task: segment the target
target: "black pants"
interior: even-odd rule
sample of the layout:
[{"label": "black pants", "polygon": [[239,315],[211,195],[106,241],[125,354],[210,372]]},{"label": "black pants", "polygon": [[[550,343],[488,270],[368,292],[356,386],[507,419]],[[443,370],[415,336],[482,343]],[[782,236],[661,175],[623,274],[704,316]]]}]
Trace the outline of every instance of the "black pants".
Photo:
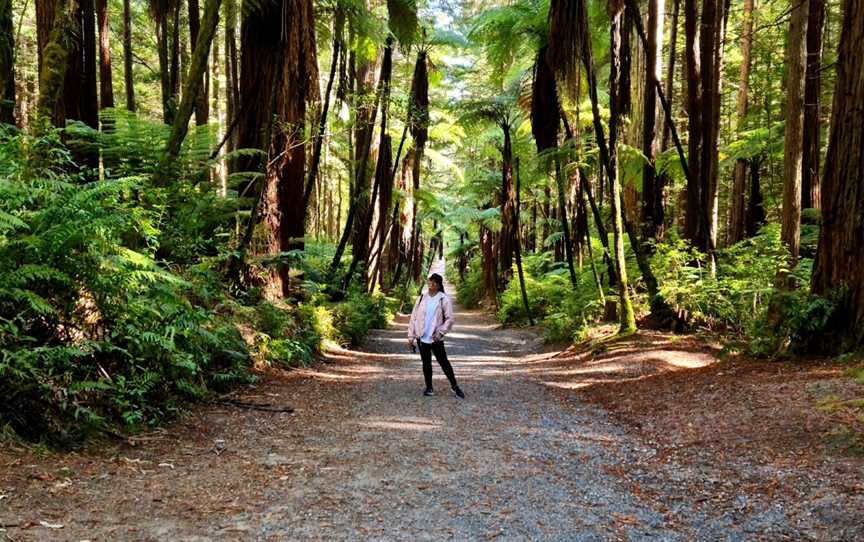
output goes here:
[{"label": "black pants", "polygon": [[427,389],[432,389],[432,354],[434,353],[435,357],[449,381],[452,388],[456,388],[457,384],[454,372],[446,354],[443,341],[438,341],[431,344],[428,344],[418,340],[420,354],[422,362],[425,384]]}]

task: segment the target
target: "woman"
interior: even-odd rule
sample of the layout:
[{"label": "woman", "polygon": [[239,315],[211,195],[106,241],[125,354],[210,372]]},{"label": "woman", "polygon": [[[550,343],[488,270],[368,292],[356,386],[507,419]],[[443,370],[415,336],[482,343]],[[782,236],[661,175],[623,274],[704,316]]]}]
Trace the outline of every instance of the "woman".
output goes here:
[{"label": "woman", "polygon": [[439,274],[433,273],[427,280],[428,292],[420,296],[412,311],[408,326],[408,337],[410,349],[415,350],[415,341],[420,351],[426,388],[423,396],[430,396],[434,395],[432,383],[432,364],[431,359],[433,354],[447,377],[454,393],[459,397],[464,399],[465,395],[459,387],[444,347],[443,338],[451,329],[453,325],[453,315],[451,299],[444,293],[443,280]]}]

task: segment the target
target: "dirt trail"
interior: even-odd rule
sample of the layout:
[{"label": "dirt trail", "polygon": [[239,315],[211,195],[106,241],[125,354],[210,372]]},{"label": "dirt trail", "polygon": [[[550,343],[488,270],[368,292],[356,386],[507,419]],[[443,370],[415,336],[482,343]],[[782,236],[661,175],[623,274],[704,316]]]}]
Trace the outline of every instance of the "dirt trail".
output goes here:
[{"label": "dirt trail", "polygon": [[[126,446],[60,457],[12,459],[0,454],[0,534],[10,540],[444,540],[741,540],[766,539],[862,540],[864,530],[856,513],[864,508],[861,495],[824,494],[755,496],[729,489],[725,480],[713,478],[715,464],[679,465],[656,459],[656,449],[612,423],[603,410],[538,381],[530,371],[541,342],[531,331],[500,329],[488,315],[456,308],[457,324],[446,345],[467,400],[452,397],[439,367],[435,366],[436,397],[424,398],[419,358],[406,350],[406,317],[400,315],[390,329],[374,333],[363,352],[336,351],[322,364],[268,381],[245,394],[243,400],[294,408],[294,413],[271,413],[213,404],[135,447]],[[785,475],[775,467],[751,465],[737,474],[759,484]]]}]

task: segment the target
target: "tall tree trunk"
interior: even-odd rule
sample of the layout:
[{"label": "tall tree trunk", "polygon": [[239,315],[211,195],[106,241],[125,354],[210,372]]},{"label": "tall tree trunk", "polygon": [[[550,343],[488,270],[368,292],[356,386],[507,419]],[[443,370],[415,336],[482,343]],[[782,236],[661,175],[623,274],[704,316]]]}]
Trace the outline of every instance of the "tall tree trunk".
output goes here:
[{"label": "tall tree trunk", "polygon": [[[203,81],[200,85],[201,90],[199,93],[197,102],[195,105],[195,121],[197,126],[206,125],[209,120],[209,72],[205,64],[205,69],[203,77]],[[199,4],[198,0],[189,0],[188,5],[188,12],[190,35],[190,44],[194,51],[196,45],[199,33],[200,23]]]},{"label": "tall tree trunk", "polygon": [[784,170],[783,215],[781,233],[781,239],[790,251],[790,266],[794,267],[798,263],[800,242],[802,157],[803,153],[803,131],[804,81],[805,77],[807,20],[809,12],[809,0],[803,0],[792,6],[789,31],[789,39],[786,51],[786,64],[788,71],[786,86],[786,118],[784,148]]},{"label": "tall tree trunk", "polygon": [[864,251],[860,250],[864,243],[864,166],[864,72],[861,68],[864,63],[864,0],[844,0],[842,31],[840,40],[829,143],[825,164],[822,195],[823,213],[822,229],[811,282],[813,293],[820,296],[838,295],[838,309],[832,324],[832,332],[845,338],[844,346],[851,350],[864,346]]},{"label": "tall tree trunk", "polygon": [[[227,153],[237,149],[238,134],[237,125],[239,121],[240,101],[240,89],[239,85],[240,71],[236,43],[236,21],[237,17],[236,0],[225,0],[224,14],[225,18],[225,67],[226,89],[226,115],[229,124],[227,138]],[[230,162],[226,165],[229,172],[234,170],[234,163]]]},{"label": "tall tree trunk", "polygon": [[188,131],[188,124],[199,95],[202,89],[203,74],[206,70],[210,48],[219,19],[219,8],[222,0],[206,0],[202,27],[198,42],[193,53],[189,70],[189,76],[185,83],[182,100],[179,105],[172,127],[171,134],[166,145],[166,150],[155,179],[158,185],[164,185],[168,182],[174,162],[179,155],[182,144]]},{"label": "tall tree trunk", "polygon": [[534,325],[533,317],[531,313],[529,301],[526,288],[521,256],[521,242],[519,236],[520,230],[518,226],[520,217],[521,198],[520,197],[521,180],[519,158],[515,158],[516,178],[516,191],[515,196],[516,200],[515,217],[516,224],[515,253],[515,258],[520,286],[521,294],[524,307],[530,325]]},{"label": "tall tree trunk", "polygon": [[[736,108],[737,120],[737,129],[740,133],[744,126],[748,107],[749,77],[752,64],[751,52],[752,46],[754,0],[744,0],[742,20],[742,29],[740,41],[741,57],[741,65],[739,75],[739,83]],[[748,162],[744,159],[737,159],[735,166],[731,194],[730,215],[728,233],[728,241],[730,245],[743,240],[745,233],[745,197]]]},{"label": "tall tree trunk", "polygon": [[[389,178],[392,156],[388,149],[384,150],[384,145],[389,145],[387,129],[390,95],[390,86],[392,74],[392,38],[388,38],[385,46],[378,87],[378,95],[377,99],[380,103],[381,118],[378,159],[376,165],[372,193],[364,209],[358,206],[356,223],[364,234],[358,238],[355,233],[354,243],[362,242],[362,247],[352,246],[352,261],[344,282],[346,286],[352,278],[353,273],[361,263],[368,266],[370,257],[369,246],[370,236],[375,210],[375,202],[384,179]],[[369,129],[367,137],[371,140],[373,127]],[[360,172],[357,179],[365,177],[365,172]],[[370,122],[374,122],[374,113]],[[362,200],[362,196],[358,200],[358,205]]]},{"label": "tall tree trunk", "polygon": [[615,259],[617,268],[620,310],[619,319],[621,332],[626,333],[632,332],[636,330],[635,316],[629,294],[624,248],[620,182],[618,176],[618,143],[620,128],[619,124],[622,101],[621,88],[621,41],[623,2],[611,0],[607,6],[611,20],[610,69],[610,95],[611,107],[609,125],[609,142],[608,151],[609,163],[610,199],[615,249]]},{"label": "tall tree trunk", "polygon": [[48,125],[61,126],[65,123],[65,112],[63,106],[63,97],[64,83],[69,66],[70,52],[70,35],[76,27],[75,15],[78,11],[77,0],[39,0],[36,4],[40,64],[39,71],[39,95],[37,105],[37,132],[44,130]]},{"label": "tall tree trunk", "polygon": [[700,184],[701,206],[705,227],[703,231],[704,236],[697,237],[700,248],[708,254],[710,270],[713,276],[715,267],[713,251],[716,245],[717,219],[718,174],[717,170],[720,94],[720,65],[722,57],[723,9],[722,0],[703,0],[699,55],[700,53],[701,130],[701,153],[697,175]]},{"label": "tall tree trunk", "polygon": [[[418,54],[412,79],[409,113],[410,130],[414,141],[414,149],[412,158],[412,169],[413,185],[412,194],[416,194],[421,184],[421,167],[428,134],[429,110],[429,86],[428,77],[427,54],[425,50],[421,50]],[[415,280],[419,280],[421,272],[420,251],[421,246],[419,240],[421,223],[417,220],[418,208],[416,196],[412,198],[412,223],[410,245],[411,276]]]},{"label": "tall tree trunk", "polygon": [[642,217],[645,238],[657,239],[661,236],[664,222],[663,193],[663,185],[661,177],[656,173],[657,133],[657,88],[661,77],[662,61],[664,0],[648,0],[648,22],[645,73],[643,112],[642,151],[647,160],[643,168],[642,191],[643,198]]},{"label": "tall tree trunk", "polygon": [[380,77],[371,104],[367,106],[369,115],[364,114],[364,124],[368,124],[367,129],[362,131],[363,141],[357,141],[356,154],[356,167],[353,168],[355,181],[353,191],[350,191],[349,205],[345,227],[328,270],[331,275],[337,272],[343,253],[347,246],[349,237],[353,238],[352,250],[353,254],[352,259],[359,257],[365,260],[369,234],[368,230],[364,233],[358,233],[370,204],[370,196],[365,188],[361,190],[361,187],[368,187],[369,183],[368,177],[369,171],[368,163],[371,154],[374,126],[384,87],[384,78]]},{"label": "tall tree trunk", "polygon": [[[558,147],[558,135],[561,119],[557,89],[554,72],[549,63],[548,46],[544,46],[538,52],[535,63],[534,74],[534,83],[532,88],[531,125],[537,148],[539,153]],[[571,234],[567,217],[566,192],[561,172],[560,159],[555,157],[555,179],[558,195],[559,212],[563,232],[565,252],[571,284],[575,288],[577,283],[577,279],[574,266],[572,249]]]},{"label": "tall tree trunk", "polygon": [[124,78],[126,101],[126,109],[133,113],[136,109],[134,86],[134,81],[132,67],[133,66],[132,59],[132,33],[130,0],[123,0],[123,40],[124,62]]},{"label": "tall tree trunk", "polygon": [[100,79],[100,108],[114,108],[113,87],[113,83],[111,66],[110,45],[110,32],[108,21],[107,0],[96,0],[96,7],[99,37]]},{"label": "tall tree trunk", "polygon": [[182,0],[174,0],[170,36],[171,34],[170,57],[169,83],[171,94],[172,109],[176,111],[180,97],[181,83],[181,62],[180,58],[181,30],[180,20]]},{"label": "tall tree trunk", "polygon": [[315,182],[318,172],[327,124],[328,115],[332,89],[340,56],[344,54],[343,48],[344,14],[339,10],[335,16],[330,70],[322,107],[318,121],[317,131],[314,138],[314,143],[310,168],[304,189],[303,208],[307,208],[312,189]]},{"label": "tall tree trunk", "polygon": [[825,0],[809,0],[809,10],[806,37],[807,56],[804,95],[802,175],[802,209],[811,208],[821,208],[820,185],[820,121],[820,107],[823,36],[826,6]]},{"label": "tall tree trunk", "polygon": [[[277,19],[281,22],[279,71],[275,93],[275,112],[276,124],[271,141],[269,166],[266,173],[267,186],[275,185],[276,200],[274,209],[272,200],[268,199],[265,205],[265,222],[269,231],[267,252],[271,254],[304,248],[303,240],[305,232],[305,209],[297,202],[302,202],[305,176],[306,139],[305,135],[306,103],[319,97],[315,27],[312,0],[281,0]],[[289,266],[283,263],[279,269],[283,296],[290,295]],[[274,212],[277,218],[275,228],[272,219]]]},{"label": "tall tree trunk", "polygon": [[12,0],[0,0],[0,123],[15,124],[15,79],[14,50]]},{"label": "tall tree trunk", "polygon": [[169,55],[169,44],[170,36],[168,20],[169,20],[169,15],[167,11],[156,14],[157,38],[157,49],[159,64],[161,97],[163,122],[168,125],[172,123],[171,89]]},{"label": "tall tree trunk", "polygon": [[688,140],[688,160],[691,174],[686,187],[685,235],[694,245],[703,250],[707,249],[707,226],[702,209],[702,185],[700,176],[703,139],[703,109],[701,89],[700,42],[700,31],[704,32],[699,25],[697,0],[685,0],[685,52],[687,84]]},{"label": "tall tree trunk", "polygon": [[[374,144],[372,144],[375,121],[373,111],[378,107],[377,103],[373,106],[373,94],[375,90],[375,76],[377,59],[363,59],[358,63],[356,73],[356,92],[357,100],[356,123],[354,129],[354,136],[356,145],[354,159],[356,164],[365,163],[365,170],[356,175],[354,185],[354,201],[356,201],[356,216],[360,220],[354,220],[351,241],[353,258],[365,262],[367,254],[367,246],[370,232],[364,226],[365,218],[370,209],[370,182],[374,177],[374,166],[371,162]],[[364,145],[368,140],[370,145]]]},{"label": "tall tree trunk", "polygon": [[95,9],[93,0],[80,0],[73,14],[73,27],[70,34],[69,57],[61,100],[66,118],[81,121],[93,128],[98,127],[98,107],[95,22]]},{"label": "tall tree trunk", "polygon": [[499,233],[499,247],[498,262],[500,266],[499,283],[504,287],[509,281],[512,275],[514,245],[517,234],[516,228],[517,224],[515,218],[515,196],[513,184],[513,165],[511,128],[508,121],[503,121],[500,126],[503,133],[502,160],[502,181],[500,194],[501,218],[502,227]]},{"label": "tall tree trunk", "polygon": [[[680,6],[680,0],[673,0],[674,4],[670,31],[669,52],[667,67],[667,76],[665,81],[666,89],[666,99],[671,103],[673,99],[676,63],[677,57],[677,46]],[[671,132],[671,123],[664,121],[663,126],[663,136],[661,144],[661,150],[666,151],[669,146],[669,140]]]}]

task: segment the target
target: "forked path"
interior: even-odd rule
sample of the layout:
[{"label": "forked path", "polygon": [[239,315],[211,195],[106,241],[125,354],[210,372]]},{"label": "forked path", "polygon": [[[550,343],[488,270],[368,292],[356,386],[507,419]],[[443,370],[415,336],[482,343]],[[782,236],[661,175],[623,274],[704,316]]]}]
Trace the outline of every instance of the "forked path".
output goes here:
[{"label": "forked path", "polygon": [[739,508],[716,481],[706,480],[708,498],[688,490],[708,473],[710,465],[677,466],[651,460],[654,450],[611,423],[603,412],[529,378],[532,358],[541,341],[529,331],[502,329],[486,314],[456,308],[457,323],[446,345],[467,400],[453,397],[439,368],[435,365],[436,397],[424,398],[420,362],[406,347],[406,316],[399,316],[390,329],[374,333],[363,352],[337,351],[324,363],[263,384],[243,397],[245,401],[295,409],[292,414],[249,410],[230,405],[215,405],[138,445],[13,465],[0,464],[0,522],[10,540],[655,540],[845,539],[849,528],[811,514],[804,517],[774,501],[746,501]]}]

